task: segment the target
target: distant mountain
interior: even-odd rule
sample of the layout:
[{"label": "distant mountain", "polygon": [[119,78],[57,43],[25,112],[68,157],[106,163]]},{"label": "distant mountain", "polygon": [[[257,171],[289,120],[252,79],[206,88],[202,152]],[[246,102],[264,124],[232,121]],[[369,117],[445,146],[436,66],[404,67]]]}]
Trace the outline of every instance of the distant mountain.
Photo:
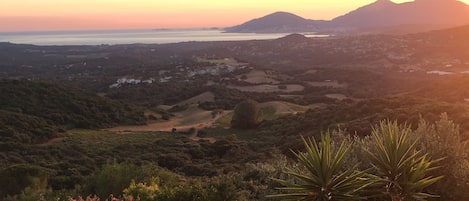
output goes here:
[{"label": "distant mountain", "polygon": [[235,32],[242,33],[246,32],[251,33],[278,33],[301,32],[307,32],[317,30],[317,24],[322,22],[320,21],[308,20],[293,14],[286,12],[276,12],[260,18],[254,19],[240,25],[235,26],[224,29],[228,32]]},{"label": "distant mountain", "polygon": [[419,27],[420,31],[425,31],[422,29],[430,29],[445,28],[469,24],[469,6],[459,1],[453,0],[417,0],[413,2],[409,2],[397,4],[389,0],[379,0],[371,4],[364,6],[342,16],[337,17],[331,21],[331,27],[343,29],[371,29],[391,27],[397,27],[414,26]]},{"label": "distant mountain", "polygon": [[375,2],[359,8],[344,15],[337,17],[330,21],[318,21],[305,19],[290,13],[280,12],[274,13],[261,18],[252,20],[243,24],[225,29],[229,32],[252,32],[257,33],[274,32],[278,33],[291,32],[307,32],[320,31],[325,32],[348,31],[396,32],[417,32],[451,27],[469,24],[469,5],[456,0],[419,0],[398,4],[388,0],[378,0]]},{"label": "distant mountain", "polygon": [[396,23],[392,20],[396,14],[388,11],[395,10],[398,5],[389,0],[379,0],[373,3],[359,8],[346,14],[333,19],[330,23],[335,27],[340,28],[358,28],[374,26],[385,26],[384,23],[386,21]]}]

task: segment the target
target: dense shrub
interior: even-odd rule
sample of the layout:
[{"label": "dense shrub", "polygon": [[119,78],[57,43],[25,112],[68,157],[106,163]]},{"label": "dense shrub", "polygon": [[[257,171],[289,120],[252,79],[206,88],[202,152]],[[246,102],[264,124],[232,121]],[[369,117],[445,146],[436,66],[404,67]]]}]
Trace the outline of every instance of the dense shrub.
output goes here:
[{"label": "dense shrub", "polygon": [[250,99],[247,99],[238,104],[235,108],[234,111],[231,123],[231,127],[234,128],[246,129],[253,128],[257,127],[263,120],[263,115],[258,102],[255,101]]},{"label": "dense shrub", "polygon": [[47,186],[47,173],[43,168],[36,166],[25,164],[20,164],[18,165],[13,165],[1,170],[0,171],[0,199],[1,199],[8,195],[16,195],[20,193],[27,188],[31,191],[45,190]]},{"label": "dense shrub", "polygon": [[469,121],[469,109],[467,105],[453,104],[426,99],[411,97],[400,97],[388,97],[372,99],[368,99],[351,103],[347,101],[329,105],[325,107],[309,110],[304,113],[282,117],[275,120],[264,121],[259,128],[263,132],[275,135],[295,135],[307,133],[313,133],[317,134],[324,130],[333,129],[339,127],[346,130],[351,133],[356,133],[362,136],[370,135],[372,130],[370,125],[378,124],[382,119],[394,119],[401,123],[407,123],[415,130],[421,117],[429,121],[436,121],[441,113],[447,112],[449,117],[455,121],[455,123],[461,124],[462,131],[469,130],[469,124],[465,123]]},{"label": "dense shrub", "polygon": [[237,177],[225,175],[227,176],[219,176],[211,178],[188,178],[183,181],[175,181],[169,185],[160,183],[158,177],[153,178],[149,184],[143,183],[137,183],[134,181],[131,182],[129,187],[124,190],[125,198],[130,196],[134,199],[138,199],[148,201],[218,201],[222,200],[226,201],[247,200],[243,192],[239,187],[239,181]]},{"label": "dense shrub", "polygon": [[141,181],[145,175],[145,173],[142,168],[138,168],[134,165],[123,163],[118,163],[114,162],[106,165],[90,177],[89,183],[87,187],[91,193],[95,194],[102,198],[106,197],[111,194],[118,195],[122,194],[123,191],[131,182],[133,180]]},{"label": "dense shrub", "polygon": [[46,141],[54,136],[58,132],[58,128],[54,125],[48,122],[44,119],[39,117],[6,111],[0,109],[0,138],[2,142],[13,142],[29,144],[36,143],[41,143]]},{"label": "dense shrub", "polygon": [[441,200],[469,200],[469,192],[466,191],[469,189],[469,175],[468,150],[463,141],[460,132],[460,128],[453,121],[449,120],[447,114],[443,113],[438,121],[432,124],[422,119],[413,136],[420,142],[416,144],[433,158],[442,158],[442,160],[436,164],[440,167],[434,172],[445,176],[442,180],[433,185],[430,189],[441,196]]},{"label": "dense shrub", "polygon": [[49,83],[20,80],[0,80],[0,110],[37,117],[42,119],[50,124],[67,127],[76,128],[100,128],[112,126],[118,124],[140,124],[144,123],[145,119],[142,111],[132,106],[105,98],[77,89]]}]

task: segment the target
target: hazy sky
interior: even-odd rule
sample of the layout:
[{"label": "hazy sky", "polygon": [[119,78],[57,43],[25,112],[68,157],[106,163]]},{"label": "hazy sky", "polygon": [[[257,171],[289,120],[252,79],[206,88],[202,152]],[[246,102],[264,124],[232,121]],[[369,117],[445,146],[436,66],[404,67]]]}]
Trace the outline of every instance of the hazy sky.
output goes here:
[{"label": "hazy sky", "polygon": [[[361,6],[374,2],[376,0],[0,0],[0,31],[50,30],[111,29],[146,28],[200,27],[223,27],[236,25],[251,19],[260,17],[276,11],[283,11],[290,12],[309,19],[331,19],[337,16],[342,15]],[[393,0],[398,3],[410,0]],[[469,0],[462,0],[468,4]]]}]

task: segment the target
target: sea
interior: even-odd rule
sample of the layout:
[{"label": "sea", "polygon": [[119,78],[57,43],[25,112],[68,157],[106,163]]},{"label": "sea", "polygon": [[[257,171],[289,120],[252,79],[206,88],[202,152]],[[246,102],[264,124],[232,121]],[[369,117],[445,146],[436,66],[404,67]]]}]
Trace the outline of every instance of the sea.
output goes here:
[{"label": "sea", "polygon": [[[19,44],[48,45],[104,45],[127,44],[161,44],[195,41],[231,41],[254,40],[259,40],[274,39],[286,36],[291,33],[269,33],[265,34],[247,33],[225,33],[222,29],[208,28],[206,29],[166,29],[116,30],[82,31],[52,31],[22,32],[0,32],[0,42],[7,42]],[[328,35],[317,35],[313,33],[305,33],[304,35],[308,37],[325,37]]]}]

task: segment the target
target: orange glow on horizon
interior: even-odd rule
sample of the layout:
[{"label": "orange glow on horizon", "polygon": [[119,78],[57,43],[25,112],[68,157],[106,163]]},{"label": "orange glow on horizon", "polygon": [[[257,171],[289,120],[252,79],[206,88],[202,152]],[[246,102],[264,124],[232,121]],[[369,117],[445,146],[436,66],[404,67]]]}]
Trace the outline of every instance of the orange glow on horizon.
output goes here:
[{"label": "orange glow on horizon", "polygon": [[[344,14],[361,6],[374,2],[376,0],[293,0],[289,1],[281,0],[228,0],[224,1],[216,0],[111,0],[78,0],[74,1],[52,0],[1,0],[0,5],[0,31],[54,30],[113,29],[162,28],[220,27],[233,26],[254,18],[258,18],[276,11],[284,11],[293,13],[308,19],[330,19]],[[395,0],[396,3],[405,2],[409,0]],[[463,1],[469,4],[469,0]]]}]

